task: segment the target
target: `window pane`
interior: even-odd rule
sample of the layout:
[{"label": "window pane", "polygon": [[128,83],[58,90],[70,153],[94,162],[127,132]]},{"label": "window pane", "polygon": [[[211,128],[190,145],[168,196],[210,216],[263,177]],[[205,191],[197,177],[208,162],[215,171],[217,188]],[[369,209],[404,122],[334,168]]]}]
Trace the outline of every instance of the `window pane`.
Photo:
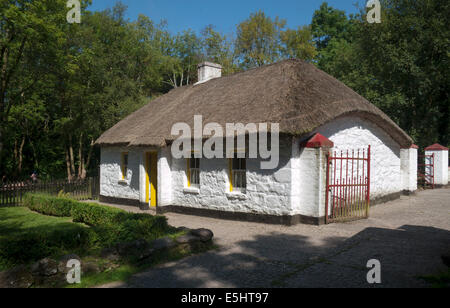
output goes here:
[{"label": "window pane", "polygon": [[234,158],[232,162],[233,166],[232,165],[233,170],[239,170],[240,168],[239,160],[236,158]]},{"label": "window pane", "polygon": [[245,170],[247,169],[246,166],[246,159],[240,159],[240,168],[241,170]]}]

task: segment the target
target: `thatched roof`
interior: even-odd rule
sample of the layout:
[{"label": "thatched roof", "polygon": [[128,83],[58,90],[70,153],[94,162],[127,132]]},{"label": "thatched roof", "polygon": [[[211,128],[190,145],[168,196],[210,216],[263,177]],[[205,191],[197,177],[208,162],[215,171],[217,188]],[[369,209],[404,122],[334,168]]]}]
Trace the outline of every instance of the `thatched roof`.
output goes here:
[{"label": "thatched roof", "polygon": [[382,128],[403,147],[409,147],[413,142],[411,138],[380,110],[341,82],[310,64],[297,60],[287,60],[278,63],[220,78],[214,79],[202,84],[187,86],[175,89],[151,102],[126,118],[103,134],[97,141],[98,145],[109,146],[116,145],[165,147],[175,138],[170,134],[173,124],[183,122],[193,126],[194,115],[203,115],[203,123],[218,123],[225,127],[226,123],[280,123],[280,133],[299,136],[303,136],[339,117],[350,115],[356,115],[367,119]]}]

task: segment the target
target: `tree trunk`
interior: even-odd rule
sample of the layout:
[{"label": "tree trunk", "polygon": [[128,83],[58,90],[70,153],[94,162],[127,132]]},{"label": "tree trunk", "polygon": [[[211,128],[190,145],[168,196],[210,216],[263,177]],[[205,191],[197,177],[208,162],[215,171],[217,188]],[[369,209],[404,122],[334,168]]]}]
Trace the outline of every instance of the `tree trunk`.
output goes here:
[{"label": "tree trunk", "polygon": [[3,149],[3,127],[4,123],[1,117],[1,110],[0,112],[0,121],[1,119],[0,128],[0,168],[2,167],[2,163]]},{"label": "tree trunk", "polygon": [[79,161],[78,170],[78,179],[82,179],[82,175],[84,172],[84,166],[83,147],[83,133],[81,133],[80,136],[79,140],[78,155],[78,163]]},{"label": "tree trunk", "polygon": [[72,136],[70,136],[69,139],[69,156],[70,168],[72,177],[74,177],[76,168],[75,170],[74,154],[72,142]]},{"label": "tree trunk", "polygon": [[18,173],[20,176],[22,172],[23,158],[23,150],[25,143],[26,140],[25,135],[22,139],[19,149],[18,156]]},{"label": "tree trunk", "polygon": [[91,139],[91,143],[89,149],[88,155],[86,160],[84,164],[83,165],[82,173],[80,177],[82,178],[80,179],[85,179],[87,176],[87,171],[89,167],[92,154],[94,146],[94,139]]},{"label": "tree trunk", "polygon": [[72,181],[73,177],[73,176],[71,172],[71,168],[70,157],[68,148],[66,148],[65,151],[65,156],[67,172],[67,177],[68,181]]}]

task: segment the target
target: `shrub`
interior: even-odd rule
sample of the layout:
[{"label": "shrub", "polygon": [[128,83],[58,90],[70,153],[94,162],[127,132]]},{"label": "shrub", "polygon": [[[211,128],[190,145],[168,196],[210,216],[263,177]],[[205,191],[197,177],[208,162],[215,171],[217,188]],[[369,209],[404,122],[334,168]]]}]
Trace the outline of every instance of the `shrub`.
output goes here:
[{"label": "shrub", "polygon": [[23,201],[25,206],[36,212],[46,215],[50,216],[61,217],[71,217],[72,213],[72,208],[77,205],[76,201],[66,198],[56,198],[43,194],[26,194]]},{"label": "shrub", "polygon": [[77,202],[76,206],[72,207],[71,215],[75,222],[85,223],[90,226],[105,226],[119,223],[124,220],[125,220],[128,213],[122,210],[100,205],[88,203]]},{"label": "shrub", "polygon": [[12,238],[6,241],[0,241],[0,259],[5,265],[12,266],[19,264],[25,264],[50,256],[60,255],[70,253],[81,253],[91,248],[92,243],[91,240],[95,231],[85,227],[81,227],[49,232],[43,231],[25,234]]},{"label": "shrub", "polygon": [[153,216],[145,214],[135,214],[126,212],[122,210],[97,204],[80,202],[65,198],[56,197],[40,194],[26,194],[24,204],[32,210],[42,214],[63,217],[72,217],[74,222],[83,223],[92,227],[95,232],[89,235],[89,241],[91,246],[106,246],[115,242],[126,241],[130,241],[138,239],[152,240],[165,235],[174,230],[168,226],[166,217],[160,216]]}]

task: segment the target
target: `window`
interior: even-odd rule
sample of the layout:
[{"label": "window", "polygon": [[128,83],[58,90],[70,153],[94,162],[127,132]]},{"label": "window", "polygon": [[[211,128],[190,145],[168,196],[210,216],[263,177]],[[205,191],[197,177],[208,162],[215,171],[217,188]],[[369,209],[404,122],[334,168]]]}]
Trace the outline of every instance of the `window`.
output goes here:
[{"label": "window", "polygon": [[192,154],[190,159],[187,159],[187,167],[188,187],[199,187],[200,185],[200,159],[194,157],[194,154]]},{"label": "window", "polygon": [[230,191],[245,192],[247,184],[246,179],[246,159],[244,158],[232,158],[234,159],[230,159]]},{"label": "window", "polygon": [[124,152],[121,157],[121,166],[122,180],[125,180],[127,178],[128,168],[128,153]]}]

